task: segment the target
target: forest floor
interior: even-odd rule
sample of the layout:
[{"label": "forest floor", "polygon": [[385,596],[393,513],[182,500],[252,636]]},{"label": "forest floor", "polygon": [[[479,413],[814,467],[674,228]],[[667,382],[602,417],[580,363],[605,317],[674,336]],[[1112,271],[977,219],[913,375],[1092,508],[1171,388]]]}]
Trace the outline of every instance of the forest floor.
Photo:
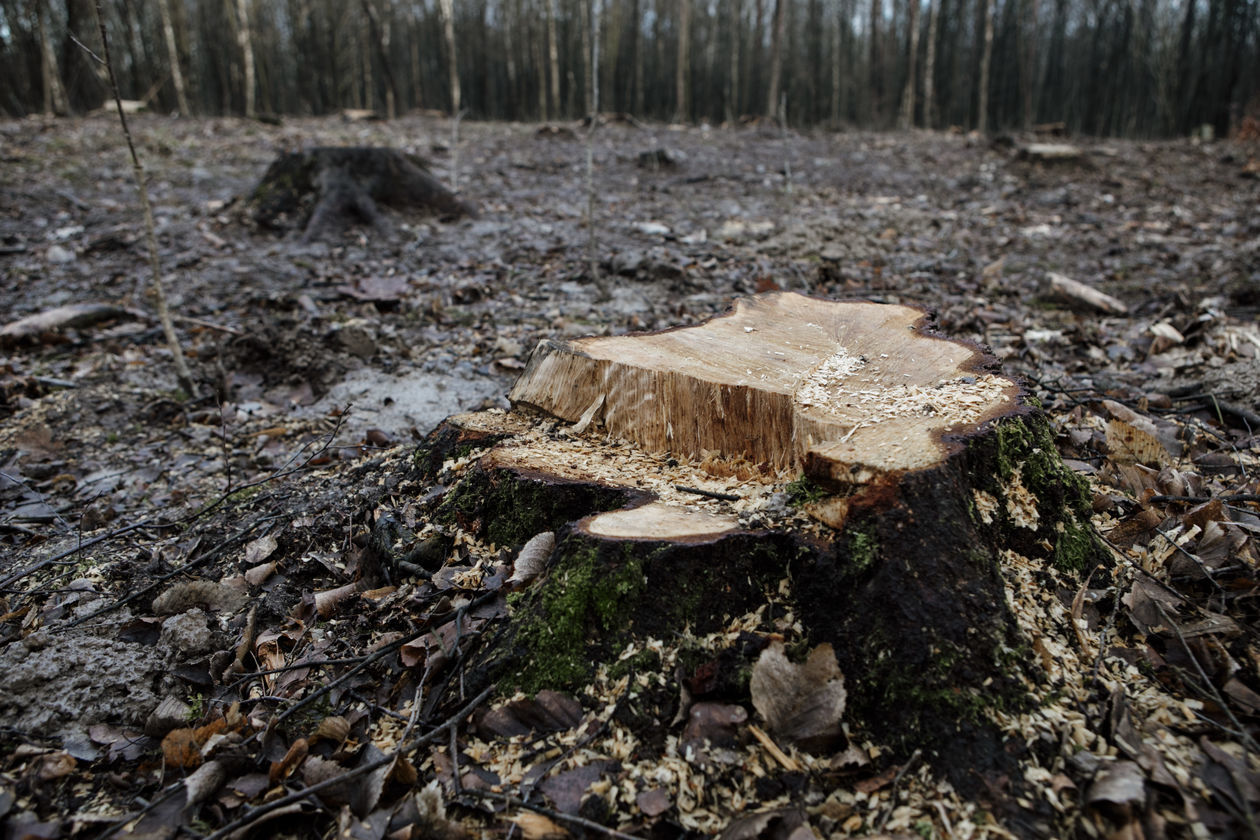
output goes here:
[{"label": "forest floor", "polygon": [[[0,122],[0,324],[73,304],[107,304],[91,317],[0,335],[0,815],[8,836],[242,836],[252,828],[288,837],[337,829],[345,837],[629,835],[662,838],[723,832],[725,838],[871,835],[1153,837],[1256,836],[1260,828],[1260,581],[1255,540],[1260,530],[1260,188],[1253,149],[1230,143],[1077,141],[1085,158],[1052,166],[1020,160],[1010,147],[950,133],[873,134],[606,124],[594,134],[594,227],[588,227],[584,128],[463,122],[417,116],[380,124],[292,118],[278,127],[231,119],[131,118],[139,152],[148,171],[160,254],[177,330],[204,395],[182,393],[153,311],[146,246],[128,155],[115,118]],[[851,751],[784,769],[740,728],[735,771],[689,762],[666,715],[668,755],[652,755],[606,693],[546,700],[461,697],[460,653],[504,611],[495,561],[454,547],[431,579],[386,573],[395,544],[378,539],[384,520],[424,534],[426,506],[443,490],[419,479],[411,458],[418,440],[450,413],[499,405],[538,339],[675,327],[724,311],[736,296],[776,289],[926,306],[943,333],[984,343],[1044,404],[1065,459],[1093,485],[1097,526],[1116,551],[1115,572],[1075,582],[1035,570],[1045,596],[1036,640],[1061,716],[1030,721],[1024,779],[992,779],[963,797],[923,762],[850,733]],[[481,212],[458,222],[392,215],[393,231],[360,230],[314,244],[255,228],[242,205],[275,154],[313,144],[389,145],[418,153]],[[1050,294],[1048,273],[1064,274],[1118,298],[1128,310],[1109,314]],[[602,282],[590,282],[591,239]]]}]

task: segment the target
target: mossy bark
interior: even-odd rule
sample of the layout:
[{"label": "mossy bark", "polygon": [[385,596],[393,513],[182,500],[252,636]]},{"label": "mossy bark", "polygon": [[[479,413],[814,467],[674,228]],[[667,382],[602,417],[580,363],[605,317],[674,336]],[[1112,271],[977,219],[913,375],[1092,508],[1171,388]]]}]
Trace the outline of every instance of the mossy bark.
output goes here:
[{"label": "mossy bark", "polygon": [[[957,444],[937,467],[899,475],[895,491],[855,497],[840,528],[741,528],[704,538],[681,540],[607,538],[588,530],[591,514],[646,502],[644,493],[600,483],[564,481],[506,467],[492,456],[464,471],[437,507],[437,514],[501,546],[517,547],[540,530],[558,531],[548,573],[512,597],[511,624],[480,665],[479,680],[497,680],[503,690],[576,689],[588,682],[601,664],[611,666],[630,643],[721,631],[732,619],[773,601],[798,618],[810,645],[831,642],[848,681],[851,726],[908,752],[921,747],[958,786],[973,787],[977,769],[1001,771],[1010,764],[1000,734],[984,712],[993,706],[1014,710],[1030,702],[1024,686],[1038,678],[1007,600],[1002,558],[1008,550],[1076,572],[1106,562],[1106,552],[1089,528],[1086,487],[1058,459],[1046,418],[1031,407]],[[455,421],[433,434],[421,459],[435,465],[444,451],[454,456],[470,440]],[[806,504],[825,503],[814,486]],[[510,436],[495,445],[511,449]]]}]

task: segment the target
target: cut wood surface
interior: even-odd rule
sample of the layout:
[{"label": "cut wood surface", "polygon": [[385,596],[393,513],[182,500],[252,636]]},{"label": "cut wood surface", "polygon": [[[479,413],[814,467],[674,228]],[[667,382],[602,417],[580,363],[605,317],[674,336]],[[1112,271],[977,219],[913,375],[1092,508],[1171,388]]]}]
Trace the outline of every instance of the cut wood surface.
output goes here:
[{"label": "cut wood surface", "polygon": [[856,302],[824,301],[788,292],[739,301],[732,313],[698,326],[645,335],[541,342],[509,396],[512,403],[528,405],[574,423],[596,420],[612,435],[632,440],[649,450],[701,458],[706,451],[744,457],[775,469],[803,470],[813,478],[862,485],[885,473],[923,468],[941,460],[948,445],[947,438],[1017,409],[1018,385],[987,370],[987,360],[977,347],[924,332],[925,313],[912,307]]}]

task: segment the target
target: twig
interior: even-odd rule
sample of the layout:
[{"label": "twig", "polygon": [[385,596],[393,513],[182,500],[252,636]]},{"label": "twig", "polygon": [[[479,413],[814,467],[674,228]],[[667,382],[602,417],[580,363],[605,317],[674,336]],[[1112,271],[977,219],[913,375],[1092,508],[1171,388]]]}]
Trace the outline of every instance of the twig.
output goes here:
[{"label": "twig", "polygon": [[349,405],[342,413],[333,428],[325,438],[321,446],[295,467],[288,468],[307,446],[301,446],[283,467],[269,475],[220,496],[198,510],[169,522],[157,522],[155,516],[111,531],[41,560],[0,580],[0,588],[7,587],[19,580],[48,566],[56,564],[81,551],[132,532],[146,528],[163,529],[176,528],[194,521],[217,508],[235,493],[261,486],[269,482],[300,472],[313,460],[329,448],[339,431],[348,413]]},{"label": "twig", "polygon": [[1247,732],[1235,715],[1230,706],[1207,675],[1198,659],[1190,648],[1178,624],[1168,614],[1162,605],[1156,603],[1155,605],[1163,620],[1174,632],[1184,651],[1191,661],[1207,692],[1228,717],[1235,728],[1241,734],[1240,743],[1245,752],[1254,752],[1260,750],[1260,746]]},{"label": "twig", "polygon": [[123,133],[130,153],[136,183],[143,210],[154,292],[158,315],[169,347],[172,353],[177,375],[181,385],[191,398],[196,395],[196,386],[186,362],[172,323],[164,292],[152,209],[145,180],[145,173],[129,131],[109,50],[102,0],[96,0],[95,5],[99,32],[102,42],[105,65]]},{"label": "twig", "polygon": [[1179,502],[1198,504],[1210,502],[1215,499],[1228,503],[1238,503],[1242,502],[1255,503],[1260,503],[1260,494],[1248,493],[1217,496],[1163,495],[1151,496],[1147,502],[1156,503]]},{"label": "twig", "polygon": [[876,827],[877,832],[882,833],[885,825],[895,809],[899,791],[899,785],[903,778],[918,761],[921,755],[921,749],[916,749],[894,777],[890,793],[888,809],[881,816]]},{"label": "twig", "polygon": [[301,801],[313,794],[369,773],[387,765],[419,747],[437,740],[448,728],[454,727],[476,709],[495,690],[495,685],[491,684],[454,714],[429,732],[406,743],[396,751],[382,758],[266,803],[251,810],[206,836],[203,840],[222,840],[240,829],[250,825],[271,812]]},{"label": "twig", "polygon": [[522,799],[506,794],[485,790],[466,790],[463,795],[488,800],[498,800],[507,805],[540,814],[556,821],[565,823],[620,840],[641,840],[638,837],[612,829],[597,822],[575,815],[570,815],[542,806],[532,804]]},{"label": "twig", "polygon": [[708,490],[682,485],[674,485],[674,489],[681,492],[690,493],[707,498],[724,501],[739,501],[741,497],[737,495]]}]

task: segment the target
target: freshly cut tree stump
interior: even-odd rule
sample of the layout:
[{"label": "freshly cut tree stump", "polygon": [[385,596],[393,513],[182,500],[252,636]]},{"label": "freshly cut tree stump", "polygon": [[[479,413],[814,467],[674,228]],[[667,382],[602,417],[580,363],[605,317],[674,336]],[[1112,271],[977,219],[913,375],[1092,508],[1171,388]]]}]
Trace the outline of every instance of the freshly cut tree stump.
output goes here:
[{"label": "freshly cut tree stump", "polygon": [[417,210],[452,218],[476,214],[473,205],[461,199],[436,180],[420,157],[390,148],[363,147],[318,147],[299,152],[281,154],[269,167],[249,199],[254,220],[264,227],[283,230],[300,226],[305,241],[324,238],[358,222],[384,231],[388,226],[377,204],[400,210]]},{"label": "freshly cut tree stump", "polygon": [[[417,457],[421,470],[449,486],[432,511],[437,521],[514,552],[539,532],[557,532],[547,568],[516,596],[510,627],[481,663],[480,678],[527,690],[577,688],[599,674],[654,667],[630,653],[652,649],[653,640],[712,634],[731,639],[722,700],[747,701],[749,648],[739,616],[760,616],[758,640],[782,634],[812,646],[830,642],[846,678],[851,726],[907,751],[922,747],[958,786],[972,790],[985,773],[1002,773],[1011,760],[989,710],[1021,708],[1040,667],[1009,606],[1004,564],[1017,559],[1077,571],[1103,564],[1107,556],[1089,525],[1089,495],[1057,455],[1047,421],[1016,382],[999,374],[995,360],[975,345],[934,335],[918,308],[774,294],[738,301],[732,312],[694,327],[631,336],[540,342],[510,396],[514,408],[454,416],[433,432]],[[679,696],[674,686],[646,716],[669,721]]]}]

